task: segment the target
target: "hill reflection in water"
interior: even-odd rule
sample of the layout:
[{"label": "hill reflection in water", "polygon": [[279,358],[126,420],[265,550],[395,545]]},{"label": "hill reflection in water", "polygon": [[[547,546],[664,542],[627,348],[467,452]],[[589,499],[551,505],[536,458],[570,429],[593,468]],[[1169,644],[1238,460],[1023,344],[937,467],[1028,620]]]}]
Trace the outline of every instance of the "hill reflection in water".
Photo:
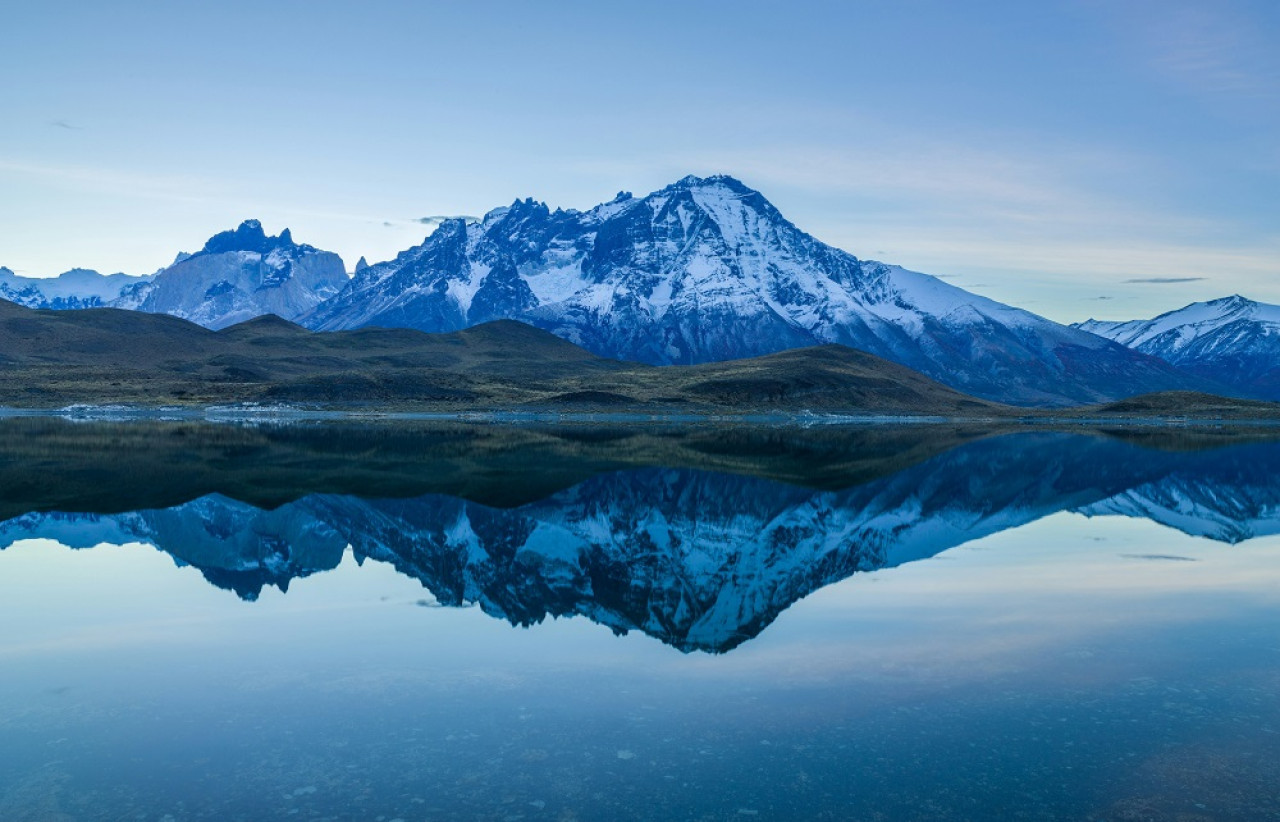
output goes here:
[{"label": "hill reflection in water", "polygon": [[650,429],[343,426],[250,429],[186,424],[70,424],[41,418],[0,423],[0,485],[5,503],[0,548],[22,539],[47,538],[75,548],[143,541],[198,569],[209,582],[253,601],[267,585],[287,590],[292,580],[338,567],[349,545],[358,560],[385,562],[420,582],[442,606],[474,605],[515,625],[532,625],[552,616],[582,615],[619,633],[640,631],[683,651],[725,652],[756,636],[794,602],[852,574],[900,565],[1058,512],[1139,517],[1228,544],[1280,530],[1280,443],[1179,435],[1129,437],[1027,430],[1012,433],[941,426],[800,430],[729,428]]}]

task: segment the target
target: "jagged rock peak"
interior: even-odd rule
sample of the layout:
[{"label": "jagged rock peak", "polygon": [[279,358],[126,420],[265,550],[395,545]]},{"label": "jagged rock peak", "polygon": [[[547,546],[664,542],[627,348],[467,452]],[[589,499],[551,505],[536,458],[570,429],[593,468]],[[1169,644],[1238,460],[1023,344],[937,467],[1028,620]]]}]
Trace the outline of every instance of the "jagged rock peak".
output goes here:
[{"label": "jagged rock peak", "polygon": [[721,186],[732,190],[738,193],[758,193],[731,175],[719,174],[702,177],[690,174],[666,187],[667,191],[714,187]]},{"label": "jagged rock peak", "polygon": [[369,267],[369,265],[365,257],[366,256],[361,256],[355,265],[354,269],[355,273],[358,273]]},{"label": "jagged rock peak", "polygon": [[266,235],[259,220],[249,219],[244,221],[234,230],[221,232],[210,238],[198,254],[216,254],[232,252],[250,252],[266,254],[278,248],[291,249],[301,247],[294,241],[290,229],[286,228],[277,236]]},{"label": "jagged rock peak", "polygon": [[244,220],[235,230],[221,232],[216,234],[207,241],[200,253],[213,254],[237,251],[249,251],[261,253],[265,253],[268,239],[259,221],[255,219]]}]

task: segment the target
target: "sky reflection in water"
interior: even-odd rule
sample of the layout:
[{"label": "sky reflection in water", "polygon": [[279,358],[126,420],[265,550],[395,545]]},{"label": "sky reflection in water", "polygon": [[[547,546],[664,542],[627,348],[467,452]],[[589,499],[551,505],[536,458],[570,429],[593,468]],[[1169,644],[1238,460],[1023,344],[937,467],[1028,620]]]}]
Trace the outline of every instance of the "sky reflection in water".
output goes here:
[{"label": "sky reflection in water", "polygon": [[[22,539],[0,552],[0,813],[3,819],[479,819],[1144,819],[1266,819],[1280,812],[1280,636],[1280,537],[1262,536],[1233,544],[1185,534],[1147,519],[1081,515],[1074,490],[1069,502],[933,556],[851,576],[807,594],[754,636],[724,653],[679,650],[636,630],[624,638],[585,618],[550,619],[521,630],[477,607],[437,608],[419,581],[348,550],[336,568],[292,580],[287,595],[268,585],[247,603],[149,545],[133,543],[75,551],[45,539]],[[1219,501],[1250,499],[1259,531],[1272,510],[1264,488],[1218,475]],[[1266,446],[1243,446],[1232,465],[1270,460]],[[1204,451],[1174,471],[1184,489]]]}]

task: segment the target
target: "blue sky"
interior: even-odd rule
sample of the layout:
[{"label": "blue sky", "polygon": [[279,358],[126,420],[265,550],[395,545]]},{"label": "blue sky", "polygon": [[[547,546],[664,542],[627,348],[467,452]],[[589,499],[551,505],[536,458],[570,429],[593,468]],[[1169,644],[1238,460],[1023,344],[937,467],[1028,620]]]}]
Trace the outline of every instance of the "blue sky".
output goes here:
[{"label": "blue sky", "polygon": [[730,173],[763,192],[798,226],[861,257],[898,263],[1059,320],[1142,316],[1233,292],[1280,303],[1280,3],[1182,0],[1095,2],[600,2],[74,3],[5,3],[0,28],[8,34],[0,59],[0,264],[42,277],[76,266],[146,274],[248,216],[354,261],[384,259],[423,239],[425,215],[478,214],[526,195],[563,207],[588,208],[622,190],[647,192],[688,174]]}]

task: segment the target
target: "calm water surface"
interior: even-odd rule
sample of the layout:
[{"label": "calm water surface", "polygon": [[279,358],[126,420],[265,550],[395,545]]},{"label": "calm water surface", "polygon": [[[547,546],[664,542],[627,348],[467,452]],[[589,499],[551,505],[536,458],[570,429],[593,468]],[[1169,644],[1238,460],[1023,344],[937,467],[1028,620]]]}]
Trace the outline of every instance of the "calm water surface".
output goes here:
[{"label": "calm water surface", "polygon": [[1280,444],[1220,436],[893,429],[803,432],[322,428],[257,429],[150,423],[78,425],[28,419],[0,424],[0,820],[629,820],[869,819],[1280,820]]}]

